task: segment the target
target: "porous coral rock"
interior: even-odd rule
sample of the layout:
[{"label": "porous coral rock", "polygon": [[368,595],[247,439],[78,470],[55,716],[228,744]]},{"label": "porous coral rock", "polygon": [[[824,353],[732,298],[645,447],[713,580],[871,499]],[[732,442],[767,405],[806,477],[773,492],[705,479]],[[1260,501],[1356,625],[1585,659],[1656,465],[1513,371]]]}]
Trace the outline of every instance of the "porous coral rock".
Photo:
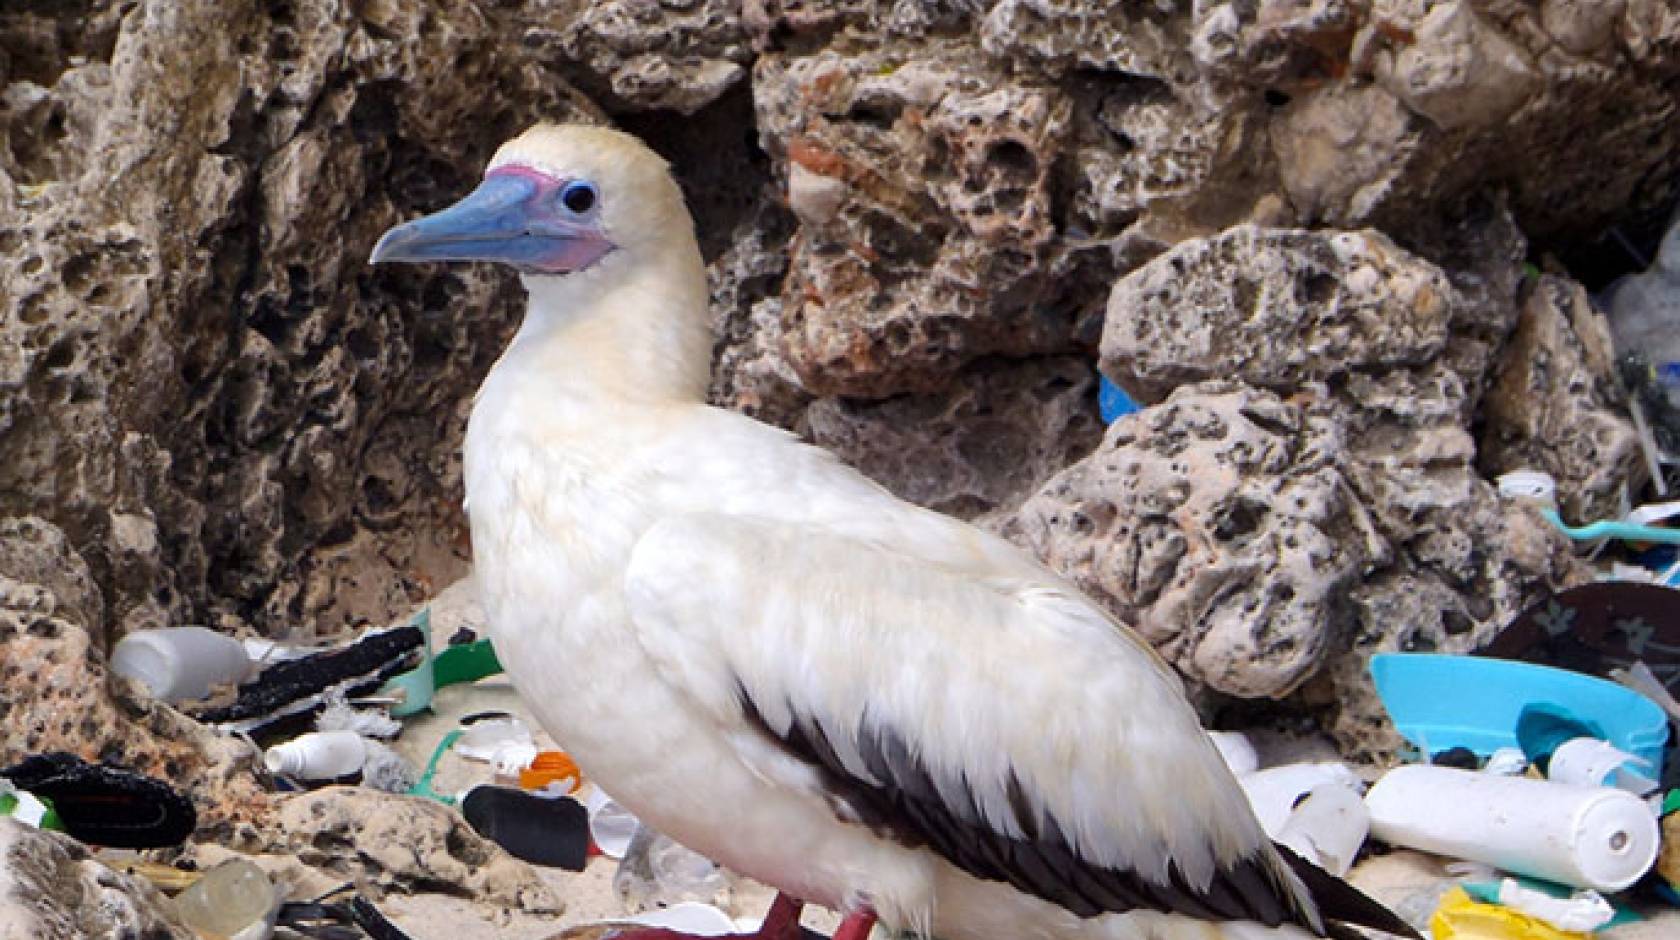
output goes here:
[{"label": "porous coral rock", "polygon": [[1579,284],[1546,274],[1532,287],[1510,340],[1501,356],[1493,385],[1484,400],[1480,464],[1490,477],[1520,469],[1545,471],[1557,481],[1559,506],[1570,520],[1580,522],[1617,516],[1644,471],[1635,427],[1625,413],[1625,396],[1615,382],[1609,329]]},{"label": "porous coral rock", "polygon": [[398,796],[364,787],[333,787],[287,796],[279,802],[275,838],[268,850],[293,855],[305,866],[356,882],[377,897],[389,892],[413,893],[439,890],[509,906],[528,912],[559,912],[563,906],[528,864],[513,857],[473,831],[462,816],[438,803],[417,797]]},{"label": "porous coral rock", "polygon": [[1186,241],[1120,280],[1111,294],[1104,326],[1102,368],[1135,395],[1153,401],[1180,384],[1230,375],[1261,387],[1284,390],[1353,373],[1424,363],[1441,354],[1458,307],[1464,304],[1442,270],[1401,250],[1379,232],[1324,233],[1240,225],[1211,238]]},{"label": "porous coral rock", "polygon": [[88,849],[67,836],[30,827],[11,818],[0,816],[0,940],[79,940],[96,937],[121,937],[136,940],[190,940],[195,935],[177,919],[167,899],[142,878],[117,872],[92,857]]},{"label": "porous coral rock", "polygon": [[1246,697],[1284,696],[1319,670],[1339,631],[1348,590],[1389,551],[1345,477],[1346,444],[1326,402],[1286,401],[1272,393],[1236,384],[1211,383],[1180,388],[1161,404],[1113,424],[1098,451],[1059,474],[1025,503],[1004,530],[1110,607],[1190,677],[1221,692]]},{"label": "porous coral rock", "polygon": [[1056,246],[1050,175],[1070,125],[1071,103],[1053,87],[977,70],[977,50],[965,41],[931,40],[908,62],[889,49],[847,54],[830,51],[807,57],[767,56],[759,61],[754,84],[759,124],[793,189],[791,201],[803,224],[791,248],[790,273],[782,293],[782,350],[804,388],[814,394],[877,398],[939,389],[961,366],[987,355],[1025,356],[1070,350],[1091,284],[1084,256]]}]

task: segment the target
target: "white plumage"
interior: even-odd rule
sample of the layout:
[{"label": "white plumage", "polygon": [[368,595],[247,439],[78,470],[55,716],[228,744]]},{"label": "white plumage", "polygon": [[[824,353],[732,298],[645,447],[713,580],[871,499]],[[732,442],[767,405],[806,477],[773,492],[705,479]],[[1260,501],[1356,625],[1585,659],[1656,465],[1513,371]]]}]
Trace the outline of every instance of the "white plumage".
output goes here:
[{"label": "white plumage", "polygon": [[[465,476],[476,566],[492,637],[504,665],[542,723],[590,776],[650,824],[700,852],[794,896],[947,938],[1300,936],[1325,929],[1311,894],[1266,839],[1166,666],[1136,637],[1012,545],[969,525],[905,504],[828,455],[778,430],[703,404],[710,353],[705,275],[686,209],[662,162],[630,137],[602,129],[538,127],[505,146],[493,161],[484,196],[387,234],[374,259],[499,258],[520,264],[531,299],[526,321],[477,395],[465,445]],[[1214,923],[1231,909],[1284,924]]]}]

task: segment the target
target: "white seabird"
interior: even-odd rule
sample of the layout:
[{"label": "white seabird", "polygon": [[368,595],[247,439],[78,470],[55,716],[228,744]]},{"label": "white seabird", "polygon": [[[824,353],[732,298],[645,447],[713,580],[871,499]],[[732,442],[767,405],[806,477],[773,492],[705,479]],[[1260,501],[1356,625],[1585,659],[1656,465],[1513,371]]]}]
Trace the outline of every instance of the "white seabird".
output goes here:
[{"label": "white seabird", "polygon": [[1384,908],[1270,842],[1183,696],[1178,678],[1136,635],[1016,547],[973,526],[905,503],[825,453],[784,432],[705,404],[711,354],[706,277],[689,214],[665,163],[632,136],[587,126],[538,126],[500,148],[479,188],[455,206],[388,231],[372,261],[492,260],[517,266],[530,296],[525,321],[476,396],[465,443],[465,478],[476,570],[493,645],[538,719],[590,777],[647,823],[716,861],[784,892],[761,935],[783,940],[803,900],[846,912],[838,938],[860,940],[875,922],[944,939],[1301,937],[1330,934],[1346,921],[1416,936]]}]

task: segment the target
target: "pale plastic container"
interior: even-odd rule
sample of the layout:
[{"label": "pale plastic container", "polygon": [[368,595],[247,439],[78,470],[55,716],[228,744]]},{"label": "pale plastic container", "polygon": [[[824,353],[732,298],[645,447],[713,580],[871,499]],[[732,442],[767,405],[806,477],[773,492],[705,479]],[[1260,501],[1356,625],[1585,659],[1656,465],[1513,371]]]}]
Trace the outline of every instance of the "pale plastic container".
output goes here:
[{"label": "pale plastic container", "polygon": [[175,627],[130,633],[118,641],[111,654],[110,666],[117,674],[137,680],[156,697],[168,702],[178,702],[202,699],[217,685],[245,681],[252,671],[252,664],[242,643],[238,640],[203,627]]},{"label": "pale plastic container", "polygon": [[204,940],[261,940],[270,936],[281,899],[280,893],[261,869],[249,861],[237,859],[225,862],[210,869],[196,882],[175,898],[174,905],[183,922]]},{"label": "pale plastic container", "polygon": [[1513,873],[1608,892],[1622,890],[1637,881],[1654,863],[1658,849],[1658,822],[1644,802],[1629,792],[1612,788],[1570,785],[1524,777],[1503,776],[1429,765],[1410,765],[1391,770],[1364,797],[1371,816],[1371,834],[1386,843],[1495,866]]},{"label": "pale plastic container", "polygon": [[271,773],[283,774],[305,780],[323,780],[336,778],[359,772],[365,764],[368,756],[367,741],[354,731],[340,730],[308,733],[268,749],[264,756],[264,764]]},{"label": "pale plastic container", "polygon": [[1364,784],[1353,769],[1339,762],[1302,762],[1269,768],[1240,776],[1238,780],[1256,816],[1267,835],[1275,839],[1287,823],[1302,796],[1322,786],[1333,785],[1346,789],[1358,795]]},{"label": "pale plastic container", "polygon": [[621,859],[627,851],[639,825],[637,818],[621,806],[597,786],[588,788],[582,800],[587,810],[592,840],[605,856],[615,859]]},{"label": "pale plastic container", "polygon": [[1308,860],[1339,877],[1346,876],[1369,833],[1370,814],[1363,800],[1357,791],[1339,783],[1326,783],[1312,788],[1294,809],[1275,837],[1276,841],[1289,847]]}]

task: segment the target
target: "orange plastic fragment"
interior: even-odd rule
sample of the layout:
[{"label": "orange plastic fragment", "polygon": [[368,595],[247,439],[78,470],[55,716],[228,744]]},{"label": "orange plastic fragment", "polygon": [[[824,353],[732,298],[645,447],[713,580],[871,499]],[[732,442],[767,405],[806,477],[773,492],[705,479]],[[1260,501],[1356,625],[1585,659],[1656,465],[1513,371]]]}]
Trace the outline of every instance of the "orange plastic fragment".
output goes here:
[{"label": "orange plastic fragment", "polygon": [[567,794],[574,793],[582,786],[582,775],[574,761],[563,751],[552,750],[539,752],[528,767],[519,773],[520,788],[531,790],[542,789],[555,782],[563,781],[568,783]]}]

